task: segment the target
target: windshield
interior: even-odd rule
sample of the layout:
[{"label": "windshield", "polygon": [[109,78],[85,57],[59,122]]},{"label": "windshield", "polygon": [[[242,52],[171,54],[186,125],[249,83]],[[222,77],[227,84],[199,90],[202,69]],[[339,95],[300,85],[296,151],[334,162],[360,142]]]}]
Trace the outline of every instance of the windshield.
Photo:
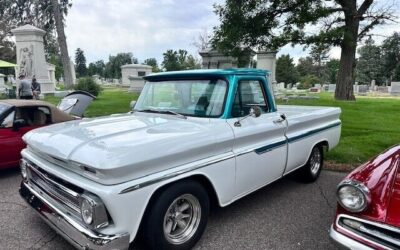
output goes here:
[{"label": "windshield", "polygon": [[159,111],[160,113],[166,111],[178,113],[183,115],[201,117],[218,117],[222,115],[224,107],[224,103],[227,90],[227,82],[223,80],[214,79],[216,80],[175,80],[156,82],[147,82],[144,87],[136,104],[134,109],[135,111],[154,112]]},{"label": "windshield", "polygon": [[11,107],[9,105],[0,103],[0,117],[1,117],[3,113],[9,109]]}]

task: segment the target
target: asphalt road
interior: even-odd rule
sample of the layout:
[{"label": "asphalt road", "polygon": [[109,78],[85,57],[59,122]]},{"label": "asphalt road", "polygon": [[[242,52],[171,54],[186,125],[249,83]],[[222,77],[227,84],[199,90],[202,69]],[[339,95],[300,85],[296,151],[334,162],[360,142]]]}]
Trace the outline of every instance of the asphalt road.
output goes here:
[{"label": "asphalt road", "polygon": [[[291,178],[285,178],[270,185],[242,199],[227,207],[214,209],[210,217],[205,233],[195,249],[336,249],[329,239],[328,231],[334,215],[336,203],[335,198],[335,188],[338,182],[345,176],[341,173],[323,171],[318,181],[311,184],[305,184],[297,182]],[[72,249],[71,245],[64,240],[51,229],[23,202],[18,193],[18,187],[21,178],[17,169],[12,171],[0,171],[0,249]],[[134,249],[144,249],[140,245]]]}]

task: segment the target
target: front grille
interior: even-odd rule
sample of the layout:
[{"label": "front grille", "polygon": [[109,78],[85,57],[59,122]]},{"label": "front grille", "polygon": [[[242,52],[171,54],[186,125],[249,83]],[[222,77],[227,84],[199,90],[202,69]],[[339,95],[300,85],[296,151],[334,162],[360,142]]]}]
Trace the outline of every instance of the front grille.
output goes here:
[{"label": "front grille", "polygon": [[391,249],[400,249],[400,228],[398,228],[383,224],[361,219],[354,217],[341,215],[337,223],[342,227],[355,234],[369,240],[373,242]]},{"label": "front grille", "polygon": [[31,164],[31,166],[27,168],[29,178],[32,183],[52,198],[61,204],[66,206],[71,209],[77,214],[80,214],[80,210],[79,201],[81,193],[79,189],[74,190],[70,188],[71,184],[67,185],[61,183],[53,176],[42,169],[36,167]]}]

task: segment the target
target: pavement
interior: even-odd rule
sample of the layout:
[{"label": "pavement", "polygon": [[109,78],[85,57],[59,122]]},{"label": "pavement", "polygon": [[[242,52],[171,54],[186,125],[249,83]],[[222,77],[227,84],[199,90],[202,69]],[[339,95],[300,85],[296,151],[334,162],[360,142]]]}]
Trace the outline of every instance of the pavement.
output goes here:
[{"label": "pavement", "polygon": [[[239,200],[227,207],[213,209],[210,216],[206,230],[195,249],[316,249],[337,249],[329,240],[328,232],[335,213],[336,202],[335,193],[336,185],[346,174],[328,171],[322,171],[320,178],[315,183],[309,184],[300,183],[291,177],[284,178]],[[18,169],[14,170],[0,171],[0,249],[73,249],[73,247],[44,223],[23,201],[19,196],[18,190],[21,179]],[[144,249],[140,242],[133,249]]]}]

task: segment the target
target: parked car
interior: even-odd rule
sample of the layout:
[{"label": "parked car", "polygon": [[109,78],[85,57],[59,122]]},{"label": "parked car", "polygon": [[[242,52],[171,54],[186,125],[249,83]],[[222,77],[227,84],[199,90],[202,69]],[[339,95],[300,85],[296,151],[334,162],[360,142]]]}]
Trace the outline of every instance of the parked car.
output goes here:
[{"label": "parked car", "polygon": [[339,245],[347,249],[400,249],[400,172],[399,168],[400,162],[400,144],[387,150],[373,159],[362,165],[352,172],[339,184],[337,189],[338,203],[337,212],[332,226],[330,230],[330,238]]},{"label": "parked car", "polygon": [[94,249],[127,249],[141,228],[145,244],[151,249],[190,249],[200,238],[206,226],[210,203],[226,206],[246,195],[296,170],[305,181],[313,181],[317,179],[322,169],[324,149],[332,149],[338,144],[341,130],[340,109],[332,107],[276,106],[266,71],[251,69],[230,69],[226,70],[201,70],[159,73],[144,77],[147,81],[132,111],[128,114],[74,121],[35,130],[25,135],[24,139],[28,146],[22,152],[21,170],[23,178],[20,191],[21,195],[32,208],[40,213],[45,221],[76,247]]},{"label": "parked car", "polygon": [[[64,122],[79,119],[83,114],[84,109],[90,104],[90,102],[95,98],[88,93],[80,91],[69,93],[60,103],[59,108],[47,102],[35,100],[18,100],[14,99],[4,100],[0,100],[0,169],[18,167],[21,157],[20,153],[26,146],[22,139],[22,136],[29,131],[34,129],[52,124]],[[87,98],[93,98],[90,100]]]}]

